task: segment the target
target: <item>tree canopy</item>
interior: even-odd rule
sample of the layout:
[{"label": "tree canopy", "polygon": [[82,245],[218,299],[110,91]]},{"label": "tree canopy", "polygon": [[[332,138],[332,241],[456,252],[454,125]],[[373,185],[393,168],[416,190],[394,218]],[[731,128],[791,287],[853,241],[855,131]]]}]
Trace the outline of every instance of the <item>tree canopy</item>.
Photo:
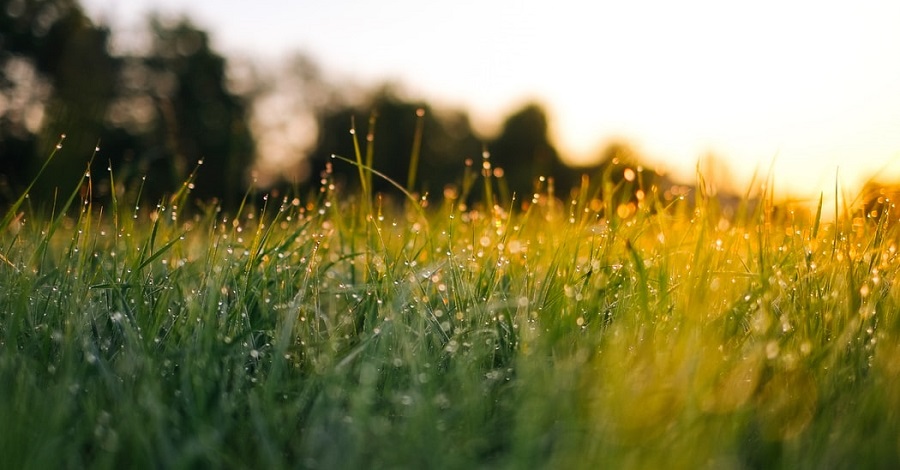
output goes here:
[{"label": "tree canopy", "polygon": [[147,21],[152,45],[142,53],[116,56],[110,52],[110,30],[92,23],[75,0],[0,0],[0,174],[2,178],[0,197],[8,199],[30,182],[63,134],[67,135],[63,147],[32,192],[35,200],[66,190],[76,183],[99,143],[102,150],[95,163],[99,169],[111,163],[126,185],[146,175],[145,197],[157,198],[178,188],[199,160],[205,162],[195,184],[198,197],[215,197],[236,200],[247,184],[246,174],[253,158],[253,139],[248,127],[247,102],[227,88],[226,59],[211,48],[207,34],[187,20],[167,21],[154,16]]},{"label": "tree canopy", "polygon": [[[354,129],[363,159],[398,185],[439,197],[448,185],[462,185],[465,175],[483,172],[482,155],[489,155],[488,168],[506,199],[517,193],[519,202],[531,196],[540,177],[551,179],[560,198],[581,183],[581,174],[609,174],[616,181],[623,180],[622,152],[628,151],[638,167],[636,153],[624,147],[610,147],[597,166],[577,169],[567,167],[552,139],[548,114],[540,102],[525,103],[506,117],[497,136],[478,136],[464,110],[438,109],[422,99],[406,97],[398,87],[389,84],[362,88],[331,84],[314,62],[303,57],[287,63],[287,69],[252,79],[242,91],[233,86],[229,59],[212,48],[208,34],[186,18],[149,17],[146,23],[147,47],[121,54],[112,53],[110,29],[93,23],[75,0],[0,0],[0,202],[14,198],[32,180],[64,133],[68,137],[49,170],[32,191],[33,199],[51,198],[72,188],[100,143],[94,166],[95,196],[140,186],[142,198],[157,202],[178,189],[202,160],[193,184],[193,195],[203,200],[215,198],[227,205],[237,203],[251,183],[249,175],[257,161],[255,136],[269,139],[258,148],[268,151],[285,143],[280,162],[281,184],[297,184],[285,162],[294,161],[309,188],[318,184],[317,176],[334,154],[355,160]],[[344,184],[356,184],[358,172],[350,164],[337,163],[333,166],[336,179]],[[266,80],[286,83],[266,97],[268,108],[258,107],[259,95],[246,90],[267,89]],[[374,178],[373,191],[391,192],[396,188],[383,178]],[[103,180],[108,163],[115,172],[116,189]],[[263,119],[253,115],[273,110],[283,118]],[[303,133],[305,138],[278,138],[278,133]],[[647,171],[643,178],[656,178]]]}]

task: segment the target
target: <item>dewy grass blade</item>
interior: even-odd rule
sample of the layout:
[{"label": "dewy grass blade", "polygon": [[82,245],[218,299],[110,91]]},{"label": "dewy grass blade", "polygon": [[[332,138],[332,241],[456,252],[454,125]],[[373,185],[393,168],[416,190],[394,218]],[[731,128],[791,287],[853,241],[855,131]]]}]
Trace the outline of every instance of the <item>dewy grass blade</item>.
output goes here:
[{"label": "dewy grass blade", "polygon": [[162,256],[177,243],[183,240],[185,232],[181,232],[179,235],[168,241],[164,245],[152,252],[149,256],[142,260],[138,267],[137,271],[139,272],[158,259]]},{"label": "dewy grass blade", "polygon": [[[417,213],[420,217],[426,228],[426,231],[430,233],[428,219],[418,200],[414,195],[409,192],[401,185],[386,175],[370,167],[364,167],[365,171],[373,174],[377,176],[393,186],[402,193],[411,204],[410,205]],[[344,157],[336,155],[332,155],[332,159],[337,159],[348,163],[352,165],[358,165],[358,163]]]},{"label": "dewy grass blade", "polygon": [[426,112],[424,108],[419,108],[416,113],[416,123],[410,158],[407,180],[406,191],[410,193],[414,192],[419,163],[425,120],[425,114]]},{"label": "dewy grass blade", "polygon": [[63,134],[48,158],[44,162],[35,176],[23,192],[10,207],[0,222],[0,229],[6,229],[17,215],[19,209],[38,180],[43,174],[51,162],[62,148],[66,135]]},{"label": "dewy grass blade", "polygon": [[148,212],[138,209],[119,219],[101,201],[124,207],[124,197],[102,199],[87,180],[48,214],[28,214],[28,224],[13,236],[3,235],[0,282],[0,455],[10,468],[129,467],[521,468],[577,468],[828,467],[844,461],[865,468],[899,468],[900,312],[898,222],[886,212],[867,216],[846,197],[847,210],[824,218],[824,197],[806,212],[775,200],[769,180],[731,217],[712,190],[691,201],[684,191],[666,200],[665,191],[646,191],[634,211],[616,211],[630,202],[627,185],[615,182],[610,171],[590,179],[566,201],[554,198],[546,177],[523,205],[506,201],[502,192],[477,194],[482,183],[497,181],[472,163],[460,188],[438,204],[425,205],[414,193],[414,178],[401,185],[367,165],[367,153],[333,161],[357,166],[361,186],[378,177],[405,197],[392,202],[330,185],[311,203],[257,204],[250,190],[235,214],[224,215],[215,204],[192,204],[189,186]]}]

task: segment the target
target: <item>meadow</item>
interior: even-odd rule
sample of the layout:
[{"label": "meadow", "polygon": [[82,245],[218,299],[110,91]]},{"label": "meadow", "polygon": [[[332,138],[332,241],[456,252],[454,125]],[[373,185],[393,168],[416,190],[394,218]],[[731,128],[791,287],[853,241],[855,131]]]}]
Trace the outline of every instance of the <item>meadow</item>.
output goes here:
[{"label": "meadow", "polygon": [[344,191],[325,172],[318,193],[306,196],[249,196],[234,213],[191,197],[192,181],[157,206],[138,204],[140,188],[116,191],[101,205],[92,196],[92,175],[50,210],[38,211],[24,195],[3,217],[0,250],[0,460],[9,468],[899,468],[900,460],[900,260],[897,223],[890,200],[868,214],[849,204],[801,211],[775,202],[762,180],[735,206],[722,205],[701,176],[695,188],[674,193],[642,185],[640,169],[626,169],[624,181],[593,174],[573,195],[554,195],[551,180],[538,180],[535,193],[504,201],[491,171],[471,170],[460,184],[436,197],[400,190],[394,198],[372,194],[370,181],[380,176],[358,159],[332,163],[358,166],[360,190]]}]

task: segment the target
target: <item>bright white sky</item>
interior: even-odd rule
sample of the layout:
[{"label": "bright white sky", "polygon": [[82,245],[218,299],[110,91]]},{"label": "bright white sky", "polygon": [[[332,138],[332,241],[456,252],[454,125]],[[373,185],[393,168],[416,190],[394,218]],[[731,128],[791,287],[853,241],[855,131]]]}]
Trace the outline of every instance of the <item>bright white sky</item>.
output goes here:
[{"label": "bright white sky", "polygon": [[630,141],[651,160],[679,176],[691,175],[698,157],[711,153],[724,158],[742,184],[758,167],[764,174],[775,160],[775,185],[782,191],[804,196],[833,191],[838,167],[842,183],[851,189],[871,174],[900,176],[900,2],[893,0],[804,1],[780,0],[729,2],[710,0],[619,0],[612,2],[507,0],[438,2],[403,0],[268,0],[81,0],[89,14],[125,31],[138,25],[143,14],[153,9],[169,13],[187,12],[199,26],[211,32],[216,47],[223,52],[274,60],[296,50],[308,53],[329,72],[364,82],[397,78],[416,95],[434,103],[462,106],[488,128],[527,99],[536,98],[548,107],[557,141],[565,154],[575,159],[592,158],[609,139],[620,137]]}]

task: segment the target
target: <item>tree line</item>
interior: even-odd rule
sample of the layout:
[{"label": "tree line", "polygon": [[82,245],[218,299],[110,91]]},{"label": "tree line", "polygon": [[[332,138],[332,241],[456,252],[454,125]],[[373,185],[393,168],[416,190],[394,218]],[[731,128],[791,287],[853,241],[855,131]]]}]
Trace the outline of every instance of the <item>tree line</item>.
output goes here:
[{"label": "tree line", "polygon": [[[66,194],[86,169],[92,170],[95,196],[140,189],[140,198],[155,202],[176,190],[197,169],[192,193],[201,200],[216,199],[225,205],[236,204],[253,184],[252,173],[262,151],[273,127],[283,124],[282,135],[298,132],[282,122],[260,119],[258,105],[264,101],[293,104],[281,110],[288,120],[295,116],[311,116],[302,131],[311,136],[305,148],[285,149],[299,154],[291,162],[301,170],[265,184],[302,190],[318,184],[318,174],[335,154],[353,158],[356,152],[351,127],[365,152],[371,151],[373,167],[400,185],[414,184],[416,191],[440,196],[448,185],[460,184],[467,172],[489,171],[500,178],[504,192],[529,197],[539,176],[552,176],[557,194],[563,194],[581,183],[581,174],[604,174],[622,182],[626,165],[640,166],[640,158],[625,144],[610,145],[591,168],[571,168],[565,164],[551,138],[547,114],[539,103],[527,103],[506,118],[497,136],[479,137],[464,110],[436,109],[423,100],[410,99],[390,84],[364,89],[351,100],[340,85],[330,85],[313,61],[301,58],[280,76],[262,77],[255,71],[237,79],[230,75],[228,58],[213,49],[208,34],[186,18],[171,19],[153,15],[147,19],[148,45],[136,51],[113,53],[110,29],[90,21],[76,0],[0,0],[0,201],[12,201],[33,178],[65,133],[65,141],[44,175],[32,190],[33,200],[51,201],[55,194]],[[335,163],[333,177],[344,184],[354,184],[355,167]],[[272,96],[280,79],[293,83],[287,94]],[[388,182],[377,177],[373,182],[375,191],[393,191]],[[642,176],[646,184],[662,181],[663,176],[648,170]],[[116,187],[111,187],[106,176],[108,166],[115,172]],[[92,154],[94,168],[85,168]],[[488,170],[482,159],[489,155]]]},{"label": "tree line", "polygon": [[98,144],[103,148],[94,161],[96,169],[114,168],[123,184],[132,187],[146,177],[145,197],[158,198],[187,179],[197,162],[204,160],[204,170],[197,173],[196,190],[201,197],[229,196],[243,185],[242,174],[252,162],[254,143],[248,124],[248,101],[227,89],[227,60],[211,48],[208,35],[185,19],[172,22],[154,16],[148,19],[150,42],[145,51],[119,55],[111,53],[110,30],[92,23],[75,0],[0,0],[0,124],[0,174],[0,195],[7,199],[28,183],[65,134],[60,151],[34,189],[34,195],[45,197],[74,186]]}]

